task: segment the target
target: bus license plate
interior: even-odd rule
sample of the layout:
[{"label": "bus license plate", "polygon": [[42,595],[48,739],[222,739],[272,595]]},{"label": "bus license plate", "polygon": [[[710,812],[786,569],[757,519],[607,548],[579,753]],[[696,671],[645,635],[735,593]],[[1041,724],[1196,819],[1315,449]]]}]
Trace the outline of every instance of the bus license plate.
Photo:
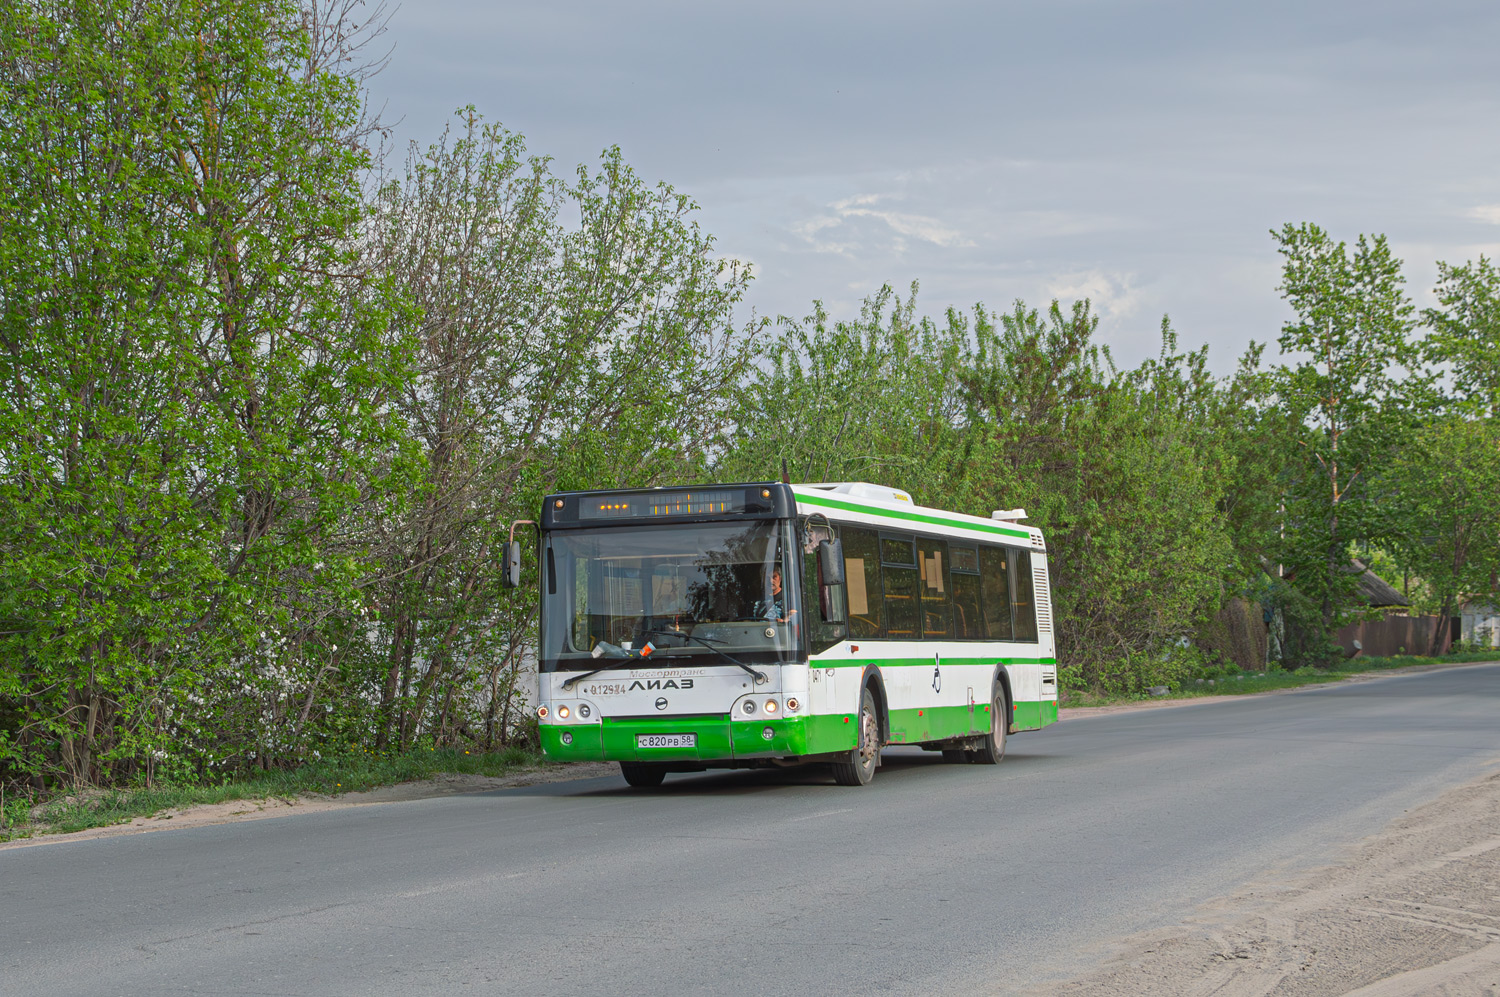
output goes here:
[{"label": "bus license plate", "polygon": [[637,734],[637,748],[689,748],[696,747],[696,733],[686,733],[684,734]]}]

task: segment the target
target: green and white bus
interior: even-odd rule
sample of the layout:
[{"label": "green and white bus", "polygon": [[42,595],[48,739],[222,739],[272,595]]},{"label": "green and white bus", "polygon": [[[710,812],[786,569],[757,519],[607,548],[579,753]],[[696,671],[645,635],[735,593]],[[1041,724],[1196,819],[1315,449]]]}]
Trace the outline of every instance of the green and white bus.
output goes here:
[{"label": "green and white bus", "polygon": [[[823,484],[751,483],[686,488],[562,493],[546,497],[539,527],[541,617],[538,718],[543,751],[559,761],[615,760],[630,786],[656,786],[666,773],[826,762],[840,785],[867,785],[886,745],[911,745],[942,752],[945,759],[994,765],[1002,759],[1008,734],[1040,728],[1057,720],[1057,676],[1046,548],[1041,531],[1021,524],[1025,511],[998,512],[988,519],[917,506],[904,491],[861,483]],[[508,548],[507,581],[520,582],[520,544]]]}]

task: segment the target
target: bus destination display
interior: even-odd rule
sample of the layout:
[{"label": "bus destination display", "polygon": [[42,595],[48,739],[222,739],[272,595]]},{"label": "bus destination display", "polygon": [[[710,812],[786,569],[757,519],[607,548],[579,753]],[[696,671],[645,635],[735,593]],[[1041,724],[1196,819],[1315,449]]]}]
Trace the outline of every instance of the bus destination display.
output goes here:
[{"label": "bus destination display", "polygon": [[705,515],[746,512],[745,492],[740,489],[696,489],[689,491],[654,491],[581,497],[579,502],[578,515],[580,520],[645,519],[668,516]]}]

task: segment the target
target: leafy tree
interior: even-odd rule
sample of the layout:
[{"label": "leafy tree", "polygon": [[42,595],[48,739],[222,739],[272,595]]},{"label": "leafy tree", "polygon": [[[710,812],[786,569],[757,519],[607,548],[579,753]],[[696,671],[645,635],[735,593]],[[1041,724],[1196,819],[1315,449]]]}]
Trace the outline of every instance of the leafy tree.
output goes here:
[{"label": "leafy tree", "polygon": [[[1492,422],[1455,415],[1434,419],[1407,438],[1386,481],[1387,500],[1394,508],[1392,519],[1401,529],[1393,538],[1404,566],[1427,582],[1437,600],[1437,615],[1444,620],[1454,614],[1463,595],[1495,594],[1494,577],[1500,569],[1500,429]],[[1442,628],[1435,628],[1431,655],[1441,652]]]},{"label": "leafy tree", "polygon": [[74,782],[105,781],[226,752],[262,754],[272,734],[265,725],[306,691],[305,620],[349,598],[359,555],[343,531],[396,442],[383,403],[400,370],[386,337],[388,302],[359,274],[350,235],[362,209],[362,117],[359,93],[337,62],[350,51],[345,25],[315,20],[293,2],[152,1],[57,2],[8,5],[0,14],[0,90],[8,124],[0,135],[1,207],[11,221],[0,235],[0,613],[0,696],[20,705],[21,724],[0,734],[0,755],[29,773],[54,773]]},{"label": "leafy tree", "polygon": [[920,501],[951,502],[951,492],[963,482],[962,402],[958,392],[958,369],[968,332],[966,317],[950,310],[945,327],[916,314],[916,284],[903,302],[888,284],[865,301],[857,319],[832,322],[820,302],[804,320],[780,320],[781,336],[766,349],[760,370],[735,390],[732,439],[714,473],[721,478],[761,480],[779,477],[783,463],[795,481],[860,480],[884,483],[910,491]]},{"label": "leafy tree", "polygon": [[1047,530],[1054,586],[1060,660],[1073,667],[1073,683],[1139,692],[1158,674],[1129,666],[1132,661],[1159,660],[1222,604],[1225,577],[1233,573],[1233,551],[1220,498],[1235,466],[1207,417],[1221,406],[1203,352],[1179,355],[1171,328],[1164,321],[1162,355],[1133,372],[1120,372],[1093,341],[1098,321],[1083,301],[1066,312],[1054,301],[1045,317],[1019,304],[992,329],[982,330],[965,377],[974,430],[986,443],[975,463],[997,504],[1025,506],[1033,523]]},{"label": "leafy tree", "polygon": [[1489,259],[1482,256],[1477,261],[1458,266],[1440,262],[1437,295],[1441,308],[1423,310],[1423,319],[1432,330],[1423,343],[1425,356],[1429,363],[1447,365],[1451,371],[1454,400],[1460,408],[1494,419],[1500,419],[1500,273]]},{"label": "leafy tree", "polygon": [[1285,325],[1279,341],[1284,355],[1292,359],[1276,370],[1274,385],[1291,428],[1284,450],[1288,470],[1283,485],[1285,536],[1280,557],[1299,589],[1319,607],[1313,646],[1322,646],[1353,608],[1355,577],[1347,570],[1350,544],[1376,532],[1370,500],[1370,463],[1388,448],[1400,364],[1409,360],[1414,310],[1405,293],[1400,264],[1383,236],[1359,238],[1352,250],[1313,224],[1288,225],[1273,234],[1284,262],[1281,292],[1296,314]]}]

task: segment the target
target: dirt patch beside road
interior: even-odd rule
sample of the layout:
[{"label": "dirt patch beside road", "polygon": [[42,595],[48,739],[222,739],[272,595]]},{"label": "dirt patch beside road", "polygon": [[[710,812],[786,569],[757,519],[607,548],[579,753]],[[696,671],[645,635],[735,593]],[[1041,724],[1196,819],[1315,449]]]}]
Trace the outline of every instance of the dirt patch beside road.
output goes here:
[{"label": "dirt patch beside road", "polygon": [[1403,816],[1355,848],[1347,861],[1281,882],[1251,884],[1231,896],[1206,903],[1183,925],[1124,939],[1109,964],[1084,977],[1028,992],[1066,997],[1332,997],[1427,997],[1431,995],[1500,996],[1500,774],[1498,770]]}]

